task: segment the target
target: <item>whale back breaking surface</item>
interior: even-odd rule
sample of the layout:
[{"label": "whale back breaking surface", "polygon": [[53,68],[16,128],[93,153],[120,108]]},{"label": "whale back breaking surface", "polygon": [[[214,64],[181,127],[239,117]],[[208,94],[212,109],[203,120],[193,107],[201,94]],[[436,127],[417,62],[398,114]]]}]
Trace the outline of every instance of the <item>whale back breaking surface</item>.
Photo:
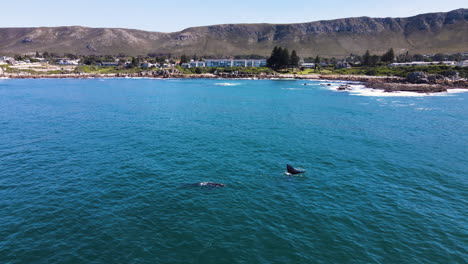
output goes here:
[{"label": "whale back breaking surface", "polygon": [[225,184],[220,183],[206,182],[198,182],[200,183],[195,183],[194,186],[203,187],[211,187],[216,188],[225,187]]},{"label": "whale back breaking surface", "polygon": [[294,175],[304,173],[306,172],[303,170],[298,170],[296,169],[292,166],[288,164],[287,165],[287,172]]}]

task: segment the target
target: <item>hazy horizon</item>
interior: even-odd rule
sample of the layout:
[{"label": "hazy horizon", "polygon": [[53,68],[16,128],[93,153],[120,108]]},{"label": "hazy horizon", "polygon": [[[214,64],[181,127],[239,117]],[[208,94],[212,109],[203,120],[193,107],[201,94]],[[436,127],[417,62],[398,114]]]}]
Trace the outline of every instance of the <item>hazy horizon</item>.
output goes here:
[{"label": "hazy horizon", "polygon": [[[274,0],[267,1],[261,0],[256,2],[240,0],[233,4],[224,4],[220,5],[218,1],[210,0],[198,4],[187,0],[180,1],[176,4],[159,1],[137,0],[130,2],[104,0],[97,3],[90,0],[84,0],[78,5],[69,2],[66,6],[57,0],[45,0],[40,3],[30,0],[19,0],[14,2],[3,3],[3,16],[1,27],[44,27],[73,26],[115,28],[126,28],[160,32],[174,32],[193,27],[221,24],[266,23],[278,24],[299,23],[361,16],[376,17],[407,17],[425,13],[440,12],[445,12],[465,7],[467,1],[449,0],[442,3],[435,1],[423,1],[419,0],[410,2],[399,0],[378,2],[367,0],[352,3],[342,0],[335,1],[335,5],[314,1],[299,0],[293,5]],[[27,11],[29,15],[18,15]]]}]

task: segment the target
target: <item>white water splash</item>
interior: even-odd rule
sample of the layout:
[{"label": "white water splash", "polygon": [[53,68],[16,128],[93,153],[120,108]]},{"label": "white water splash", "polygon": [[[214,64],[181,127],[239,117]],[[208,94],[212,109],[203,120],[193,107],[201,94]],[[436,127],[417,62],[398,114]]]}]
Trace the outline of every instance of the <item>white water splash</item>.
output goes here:
[{"label": "white water splash", "polygon": [[330,86],[322,86],[326,88],[326,89],[338,92],[350,93],[348,94],[358,96],[381,97],[415,97],[438,96],[451,96],[458,93],[468,92],[468,89],[450,89],[446,92],[434,93],[422,93],[402,91],[390,92],[385,92],[384,90],[368,88],[364,85],[360,84],[353,84],[349,85],[349,90],[338,90],[339,85],[332,85]]},{"label": "white water splash", "polygon": [[213,85],[220,86],[237,86],[241,84],[239,83],[216,83]]}]

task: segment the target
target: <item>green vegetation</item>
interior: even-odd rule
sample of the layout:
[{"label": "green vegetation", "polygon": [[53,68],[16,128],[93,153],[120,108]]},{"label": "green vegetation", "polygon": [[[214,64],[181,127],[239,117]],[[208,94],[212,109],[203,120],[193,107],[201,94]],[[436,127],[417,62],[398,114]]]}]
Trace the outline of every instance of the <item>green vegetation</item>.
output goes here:
[{"label": "green vegetation", "polygon": [[381,60],[382,62],[391,63],[395,60],[395,54],[393,48],[389,49],[386,53],[382,55]]},{"label": "green vegetation", "polygon": [[293,67],[297,67],[299,66],[300,58],[297,54],[295,50],[293,50],[290,57],[290,65]]},{"label": "green vegetation", "polygon": [[356,67],[345,69],[334,69],[326,68],[333,74],[356,75],[361,75],[384,76],[393,76],[406,77],[409,73],[418,71],[425,72],[429,74],[439,74],[447,76],[450,71],[455,71],[459,72],[460,76],[465,78],[468,77],[468,67],[460,68],[462,67],[444,66],[435,65],[433,66],[416,66],[394,67],[383,66],[371,67]]},{"label": "green vegetation", "polygon": [[125,73],[136,73],[141,72],[144,70],[143,69],[135,67],[131,68],[115,67],[93,66],[95,65],[86,65],[82,66],[78,66],[74,71],[74,73],[83,73],[104,74]]},{"label": "green vegetation", "polygon": [[188,58],[185,54],[181,56],[180,60],[180,64],[186,63],[190,62],[190,58],[189,57]]},{"label": "green vegetation", "polygon": [[35,71],[33,68],[29,69],[20,69],[12,68],[8,65],[0,65],[0,69],[1,67],[5,73],[16,74],[24,73],[35,74],[56,74],[71,73],[67,71],[56,70],[46,71]]},{"label": "green vegetation", "polygon": [[437,65],[432,66],[405,66],[399,67],[377,66],[370,66],[336,69],[332,66],[328,66],[314,69],[306,69],[302,70],[292,69],[286,69],[276,71],[282,74],[291,74],[306,75],[310,74],[333,75],[359,75],[382,76],[396,76],[405,78],[410,73],[419,71],[431,74],[439,74],[445,76],[451,76],[455,70],[463,78],[468,78],[468,67],[460,67]]}]

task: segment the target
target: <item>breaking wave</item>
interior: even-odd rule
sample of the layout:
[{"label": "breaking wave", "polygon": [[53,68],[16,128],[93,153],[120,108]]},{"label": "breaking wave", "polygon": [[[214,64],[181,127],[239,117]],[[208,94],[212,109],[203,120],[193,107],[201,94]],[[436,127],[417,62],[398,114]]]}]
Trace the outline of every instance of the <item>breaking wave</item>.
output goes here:
[{"label": "breaking wave", "polygon": [[237,86],[241,84],[237,83],[216,83],[213,85],[220,86]]}]

